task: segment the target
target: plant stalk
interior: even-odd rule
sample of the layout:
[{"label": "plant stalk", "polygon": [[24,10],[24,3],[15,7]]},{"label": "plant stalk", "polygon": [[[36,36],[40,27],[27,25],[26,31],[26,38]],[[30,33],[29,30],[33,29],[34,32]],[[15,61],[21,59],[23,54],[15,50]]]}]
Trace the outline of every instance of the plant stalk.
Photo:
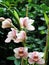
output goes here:
[{"label": "plant stalk", "polygon": [[28,4],[26,7],[26,17],[28,17]]},{"label": "plant stalk", "polygon": [[46,44],[45,56],[45,65],[47,65],[48,58],[49,46],[49,22],[48,24],[48,31],[47,35]]}]

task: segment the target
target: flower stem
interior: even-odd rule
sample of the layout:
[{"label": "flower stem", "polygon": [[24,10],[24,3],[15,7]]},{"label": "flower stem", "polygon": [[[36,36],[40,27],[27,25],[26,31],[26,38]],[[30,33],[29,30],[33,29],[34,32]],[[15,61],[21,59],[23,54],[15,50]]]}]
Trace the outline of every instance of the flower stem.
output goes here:
[{"label": "flower stem", "polygon": [[47,35],[46,44],[45,56],[45,65],[47,65],[48,58],[49,46],[49,22],[48,24],[48,31]]},{"label": "flower stem", "polygon": [[11,25],[14,29],[19,30],[14,26],[11,22]]},{"label": "flower stem", "polygon": [[26,7],[26,17],[28,17],[28,4]]},{"label": "flower stem", "polygon": [[24,65],[23,58],[21,60],[21,65]]}]

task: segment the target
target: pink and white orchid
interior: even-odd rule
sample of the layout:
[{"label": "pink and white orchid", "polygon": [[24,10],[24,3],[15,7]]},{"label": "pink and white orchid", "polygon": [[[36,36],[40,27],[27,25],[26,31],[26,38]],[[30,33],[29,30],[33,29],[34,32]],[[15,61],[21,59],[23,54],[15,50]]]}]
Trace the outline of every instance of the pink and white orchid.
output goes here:
[{"label": "pink and white orchid", "polygon": [[2,28],[7,28],[11,27],[11,23],[12,23],[11,19],[8,18],[6,19],[2,22]]},{"label": "pink and white orchid", "polygon": [[20,18],[20,24],[22,28],[26,28],[28,30],[35,30],[35,27],[31,25],[34,21],[34,20],[27,18],[29,17],[23,17],[25,18]]},{"label": "pink and white orchid", "polygon": [[20,58],[27,58],[28,56],[28,48],[26,47],[18,47],[20,48],[16,48],[13,50],[15,54],[15,57],[19,59]]},{"label": "pink and white orchid", "polygon": [[6,19],[4,17],[0,17],[0,21],[4,21]]},{"label": "pink and white orchid", "polygon": [[20,33],[18,33],[18,31],[13,28],[12,27],[12,31],[9,32],[7,36],[7,40],[6,38],[5,42],[8,43],[12,40],[16,43],[22,42],[25,41],[26,37],[26,35],[25,31],[20,31]]},{"label": "pink and white orchid", "polygon": [[12,40],[16,39],[16,35],[17,31],[13,28],[10,29],[13,30],[9,32],[5,41],[7,43],[8,43]]},{"label": "pink and white orchid", "polygon": [[41,65],[45,63],[45,60],[43,59],[44,53],[35,51],[34,52],[30,52],[28,55],[29,59],[28,60],[29,64],[35,64],[33,63],[41,64]]},{"label": "pink and white orchid", "polygon": [[26,39],[26,32],[24,31],[20,31],[21,32],[16,34],[17,37],[15,41],[14,39],[14,42],[19,43],[20,42],[24,42]]}]

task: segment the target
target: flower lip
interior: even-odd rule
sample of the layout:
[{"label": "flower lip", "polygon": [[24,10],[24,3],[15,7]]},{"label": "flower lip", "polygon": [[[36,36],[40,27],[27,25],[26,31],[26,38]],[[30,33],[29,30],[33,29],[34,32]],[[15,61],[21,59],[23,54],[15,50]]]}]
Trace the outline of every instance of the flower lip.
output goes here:
[{"label": "flower lip", "polygon": [[38,53],[39,52],[33,52],[32,55],[33,61],[37,62],[39,60]]},{"label": "flower lip", "polygon": [[33,59],[33,61],[37,62],[39,60],[38,56],[34,56]]},{"label": "flower lip", "polygon": [[21,58],[24,54],[24,48],[22,47],[20,47],[18,51],[19,51],[18,54]]}]

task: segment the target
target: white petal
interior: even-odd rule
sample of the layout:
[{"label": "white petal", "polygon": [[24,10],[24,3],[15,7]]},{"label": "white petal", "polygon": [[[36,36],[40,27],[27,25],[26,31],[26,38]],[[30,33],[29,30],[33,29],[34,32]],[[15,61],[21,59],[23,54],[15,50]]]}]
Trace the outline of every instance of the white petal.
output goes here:
[{"label": "white petal", "polygon": [[26,33],[24,31],[20,31],[20,33],[16,34],[17,38],[13,40],[15,41],[13,42],[20,43],[18,42],[23,42],[26,38]]},{"label": "white petal", "polygon": [[7,18],[6,21],[9,21],[11,24],[12,20],[9,18]]},{"label": "white petal", "polygon": [[20,55],[19,57],[16,53],[14,56],[18,59],[20,58]]},{"label": "white petal", "polygon": [[32,52],[30,52],[29,54],[28,52],[28,57],[31,58],[32,58]]},{"label": "white petal", "polygon": [[13,49],[14,53],[18,54],[18,48],[14,48],[16,49]]},{"label": "white petal", "polygon": [[33,60],[29,58],[28,60],[29,64],[34,64],[34,61]]},{"label": "white petal", "polygon": [[30,25],[26,27],[28,31],[29,30],[31,31],[36,29],[35,28],[35,27],[31,25]]},{"label": "white petal", "polygon": [[9,38],[12,37],[12,31],[8,32],[7,38],[8,36]]},{"label": "white petal", "polygon": [[39,52],[39,57],[41,57],[39,58],[44,57],[44,53],[43,52]]},{"label": "white petal", "polygon": [[43,59],[38,59],[40,60],[36,63],[40,64],[44,64],[45,62],[45,60]]},{"label": "white petal", "polygon": [[28,24],[30,25],[34,23],[34,20],[30,19],[28,19]]},{"label": "white petal", "polygon": [[0,17],[0,21],[4,21],[6,19],[4,17]]},{"label": "white petal", "polygon": [[20,18],[20,24],[23,28],[23,18]]},{"label": "white petal", "polygon": [[26,53],[28,50],[28,48],[26,47],[24,47]]},{"label": "white petal", "polygon": [[8,38],[4,41],[7,43],[9,43],[11,40],[11,38]]},{"label": "white petal", "polygon": [[21,40],[17,38],[12,40],[16,43],[22,42],[21,41]]}]

